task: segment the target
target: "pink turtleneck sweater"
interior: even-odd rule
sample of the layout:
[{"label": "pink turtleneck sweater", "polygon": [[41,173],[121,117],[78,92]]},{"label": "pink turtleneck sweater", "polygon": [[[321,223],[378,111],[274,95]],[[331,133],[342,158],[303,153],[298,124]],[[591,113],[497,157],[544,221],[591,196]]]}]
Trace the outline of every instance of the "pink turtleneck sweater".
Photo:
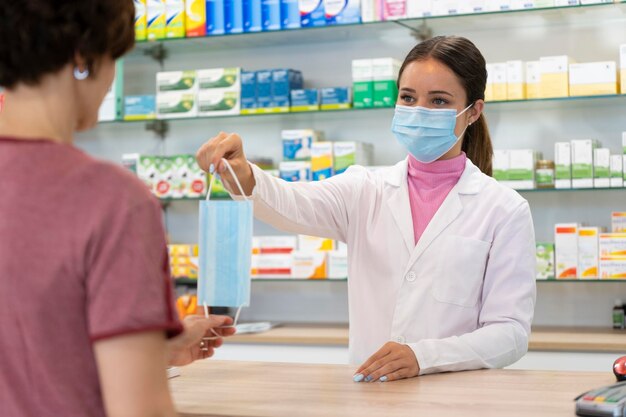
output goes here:
[{"label": "pink turtleneck sweater", "polygon": [[413,156],[409,155],[408,170],[408,184],[409,196],[414,232],[414,237],[416,244],[446,197],[460,178],[466,166],[466,155],[462,152],[460,156],[447,160],[442,160],[427,164],[417,161]]}]

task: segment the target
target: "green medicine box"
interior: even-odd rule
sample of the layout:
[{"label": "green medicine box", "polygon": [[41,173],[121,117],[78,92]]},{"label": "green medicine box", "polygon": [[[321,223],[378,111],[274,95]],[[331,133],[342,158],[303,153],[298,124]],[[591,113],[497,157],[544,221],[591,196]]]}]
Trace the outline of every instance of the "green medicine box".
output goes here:
[{"label": "green medicine box", "polygon": [[397,85],[395,80],[390,80],[386,81],[373,81],[374,99],[373,107],[377,108],[390,107],[394,107],[396,103],[398,94],[398,90]]},{"label": "green medicine box", "polygon": [[374,107],[374,81],[366,81],[364,82],[353,82],[353,99],[355,108],[370,108]]}]

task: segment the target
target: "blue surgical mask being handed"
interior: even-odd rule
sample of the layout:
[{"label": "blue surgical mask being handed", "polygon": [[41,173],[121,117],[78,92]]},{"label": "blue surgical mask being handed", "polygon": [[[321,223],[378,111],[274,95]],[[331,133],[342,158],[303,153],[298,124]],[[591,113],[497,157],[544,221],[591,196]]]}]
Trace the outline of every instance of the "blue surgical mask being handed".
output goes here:
[{"label": "blue surgical mask being handed", "polygon": [[392,131],[398,140],[417,161],[424,163],[431,163],[439,159],[453,148],[463,135],[471,123],[469,123],[458,138],[455,134],[456,119],[472,107],[474,102],[457,114],[455,109],[431,109],[417,106],[415,107],[396,105],[395,112],[392,124]]}]

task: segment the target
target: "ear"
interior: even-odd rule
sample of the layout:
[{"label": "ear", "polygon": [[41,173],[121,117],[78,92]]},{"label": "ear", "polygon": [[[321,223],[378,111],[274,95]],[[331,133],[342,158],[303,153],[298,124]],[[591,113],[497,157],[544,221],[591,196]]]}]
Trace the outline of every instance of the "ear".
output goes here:
[{"label": "ear", "polygon": [[484,100],[477,100],[472,107],[468,110],[469,115],[468,119],[468,123],[471,124],[475,123],[480,117],[484,109],[485,104]]}]

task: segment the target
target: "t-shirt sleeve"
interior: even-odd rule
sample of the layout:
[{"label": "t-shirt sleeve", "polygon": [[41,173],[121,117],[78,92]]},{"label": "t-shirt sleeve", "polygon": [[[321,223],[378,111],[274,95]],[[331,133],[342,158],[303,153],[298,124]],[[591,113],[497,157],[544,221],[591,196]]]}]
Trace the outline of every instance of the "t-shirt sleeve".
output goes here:
[{"label": "t-shirt sleeve", "polygon": [[102,226],[93,233],[87,255],[87,280],[86,285],[89,334],[93,341],[134,333],[163,330],[170,338],[182,332],[182,326],[178,318],[174,304],[173,284],[170,277],[168,257],[161,211],[157,202],[150,198],[144,198],[129,208],[118,207],[118,210],[107,210]]}]

